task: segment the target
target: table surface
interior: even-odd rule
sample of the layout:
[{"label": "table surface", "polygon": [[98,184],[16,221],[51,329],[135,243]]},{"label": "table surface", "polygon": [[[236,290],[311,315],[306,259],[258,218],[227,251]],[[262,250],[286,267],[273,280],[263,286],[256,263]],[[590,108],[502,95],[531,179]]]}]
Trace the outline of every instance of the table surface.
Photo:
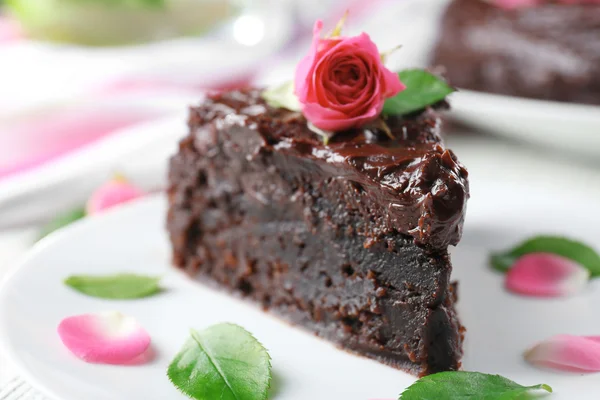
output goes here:
[{"label": "table surface", "polygon": [[[502,182],[525,183],[532,186],[543,187],[552,190],[564,190],[565,182],[568,182],[569,190],[598,200],[600,206],[600,161],[586,160],[572,154],[542,150],[536,147],[514,142],[506,142],[486,135],[460,134],[451,133],[448,139],[449,145],[468,168],[473,181],[485,179]],[[0,279],[4,277],[9,269],[34,243],[37,233],[35,226],[13,231],[0,232]],[[9,362],[0,356],[0,388],[17,375]]]}]

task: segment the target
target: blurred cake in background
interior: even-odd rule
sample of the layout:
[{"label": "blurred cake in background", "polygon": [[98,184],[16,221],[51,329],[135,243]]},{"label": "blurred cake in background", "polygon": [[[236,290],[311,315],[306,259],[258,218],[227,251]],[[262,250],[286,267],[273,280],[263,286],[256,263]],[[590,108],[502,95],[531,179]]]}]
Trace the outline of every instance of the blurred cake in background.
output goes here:
[{"label": "blurred cake in background", "polygon": [[529,98],[588,104],[600,104],[600,0],[489,0],[453,0],[444,14],[438,43],[435,49],[432,64],[446,67],[448,81],[461,88]]},{"label": "blurred cake in background", "polygon": [[202,34],[239,12],[241,1],[236,0],[21,0],[5,0],[8,13],[19,21],[26,35],[31,38],[47,41],[72,43],[96,46],[134,44],[182,36]]}]

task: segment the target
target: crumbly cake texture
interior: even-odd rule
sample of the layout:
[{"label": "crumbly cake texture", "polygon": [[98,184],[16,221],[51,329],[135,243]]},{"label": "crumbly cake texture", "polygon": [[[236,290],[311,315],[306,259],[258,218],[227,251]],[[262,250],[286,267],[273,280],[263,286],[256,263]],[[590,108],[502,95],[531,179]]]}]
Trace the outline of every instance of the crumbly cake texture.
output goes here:
[{"label": "crumbly cake texture", "polygon": [[453,85],[467,89],[539,99],[590,104],[600,104],[600,4],[547,4],[513,10],[506,10],[480,0],[454,0],[449,6],[443,18],[438,42],[431,64],[446,67],[446,76]]},{"label": "crumbly cake texture", "polygon": [[212,96],[198,107],[192,108],[189,121],[190,133],[180,143],[179,150],[170,163],[167,225],[172,243],[174,264],[199,280],[251,300],[293,324],[301,326],[346,349],[420,376],[460,368],[464,330],[455,314],[456,288],[450,281],[451,266],[447,247],[459,242],[468,196],[467,171],[441,142],[439,114],[432,108],[408,117],[391,117],[386,121],[395,140],[379,129],[366,127],[337,134],[326,147],[319,136],[312,132],[301,114],[268,107],[261,99],[259,90],[251,89]]}]

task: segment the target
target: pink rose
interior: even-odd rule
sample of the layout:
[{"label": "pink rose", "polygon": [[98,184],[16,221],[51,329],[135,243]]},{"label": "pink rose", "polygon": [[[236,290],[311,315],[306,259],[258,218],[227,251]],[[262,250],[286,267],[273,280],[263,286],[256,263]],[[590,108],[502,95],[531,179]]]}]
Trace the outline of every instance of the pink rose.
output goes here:
[{"label": "pink rose", "polygon": [[303,115],[318,128],[327,131],[338,131],[361,126],[376,119],[380,114],[386,99],[395,95],[405,89],[397,74],[390,71],[383,64],[377,47],[366,33],[353,37],[336,37],[321,39],[322,21],[316,21],[313,42],[308,55],[298,64],[295,77],[295,92],[302,107]]}]

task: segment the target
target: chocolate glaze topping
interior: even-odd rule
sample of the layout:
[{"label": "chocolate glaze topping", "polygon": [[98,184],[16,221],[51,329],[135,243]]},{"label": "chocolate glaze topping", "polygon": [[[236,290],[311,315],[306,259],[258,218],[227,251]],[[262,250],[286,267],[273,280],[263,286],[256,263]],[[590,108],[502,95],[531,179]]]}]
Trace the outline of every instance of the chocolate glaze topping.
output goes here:
[{"label": "chocolate glaze topping", "polygon": [[[204,131],[239,128],[238,136],[251,138],[243,132],[256,129],[263,139],[255,143],[254,157],[272,150],[312,161],[308,163],[299,163],[297,168],[305,168],[316,179],[324,175],[337,177],[354,183],[357,189],[368,192],[368,203],[359,208],[364,215],[365,225],[364,233],[369,235],[374,242],[393,231],[412,236],[417,244],[436,249],[443,249],[449,245],[456,245],[460,239],[469,194],[466,169],[459,163],[452,151],[444,148],[439,132],[441,123],[436,111],[432,108],[405,118],[391,117],[386,122],[395,139],[390,139],[381,129],[369,127],[338,133],[325,147],[321,137],[308,128],[307,122],[301,114],[270,107],[261,99],[257,88],[210,96],[201,106],[192,109],[191,118],[195,126],[203,126],[195,133],[196,147],[202,148],[202,142],[214,140],[216,133]],[[370,214],[382,214],[384,218],[372,219]]]}]

